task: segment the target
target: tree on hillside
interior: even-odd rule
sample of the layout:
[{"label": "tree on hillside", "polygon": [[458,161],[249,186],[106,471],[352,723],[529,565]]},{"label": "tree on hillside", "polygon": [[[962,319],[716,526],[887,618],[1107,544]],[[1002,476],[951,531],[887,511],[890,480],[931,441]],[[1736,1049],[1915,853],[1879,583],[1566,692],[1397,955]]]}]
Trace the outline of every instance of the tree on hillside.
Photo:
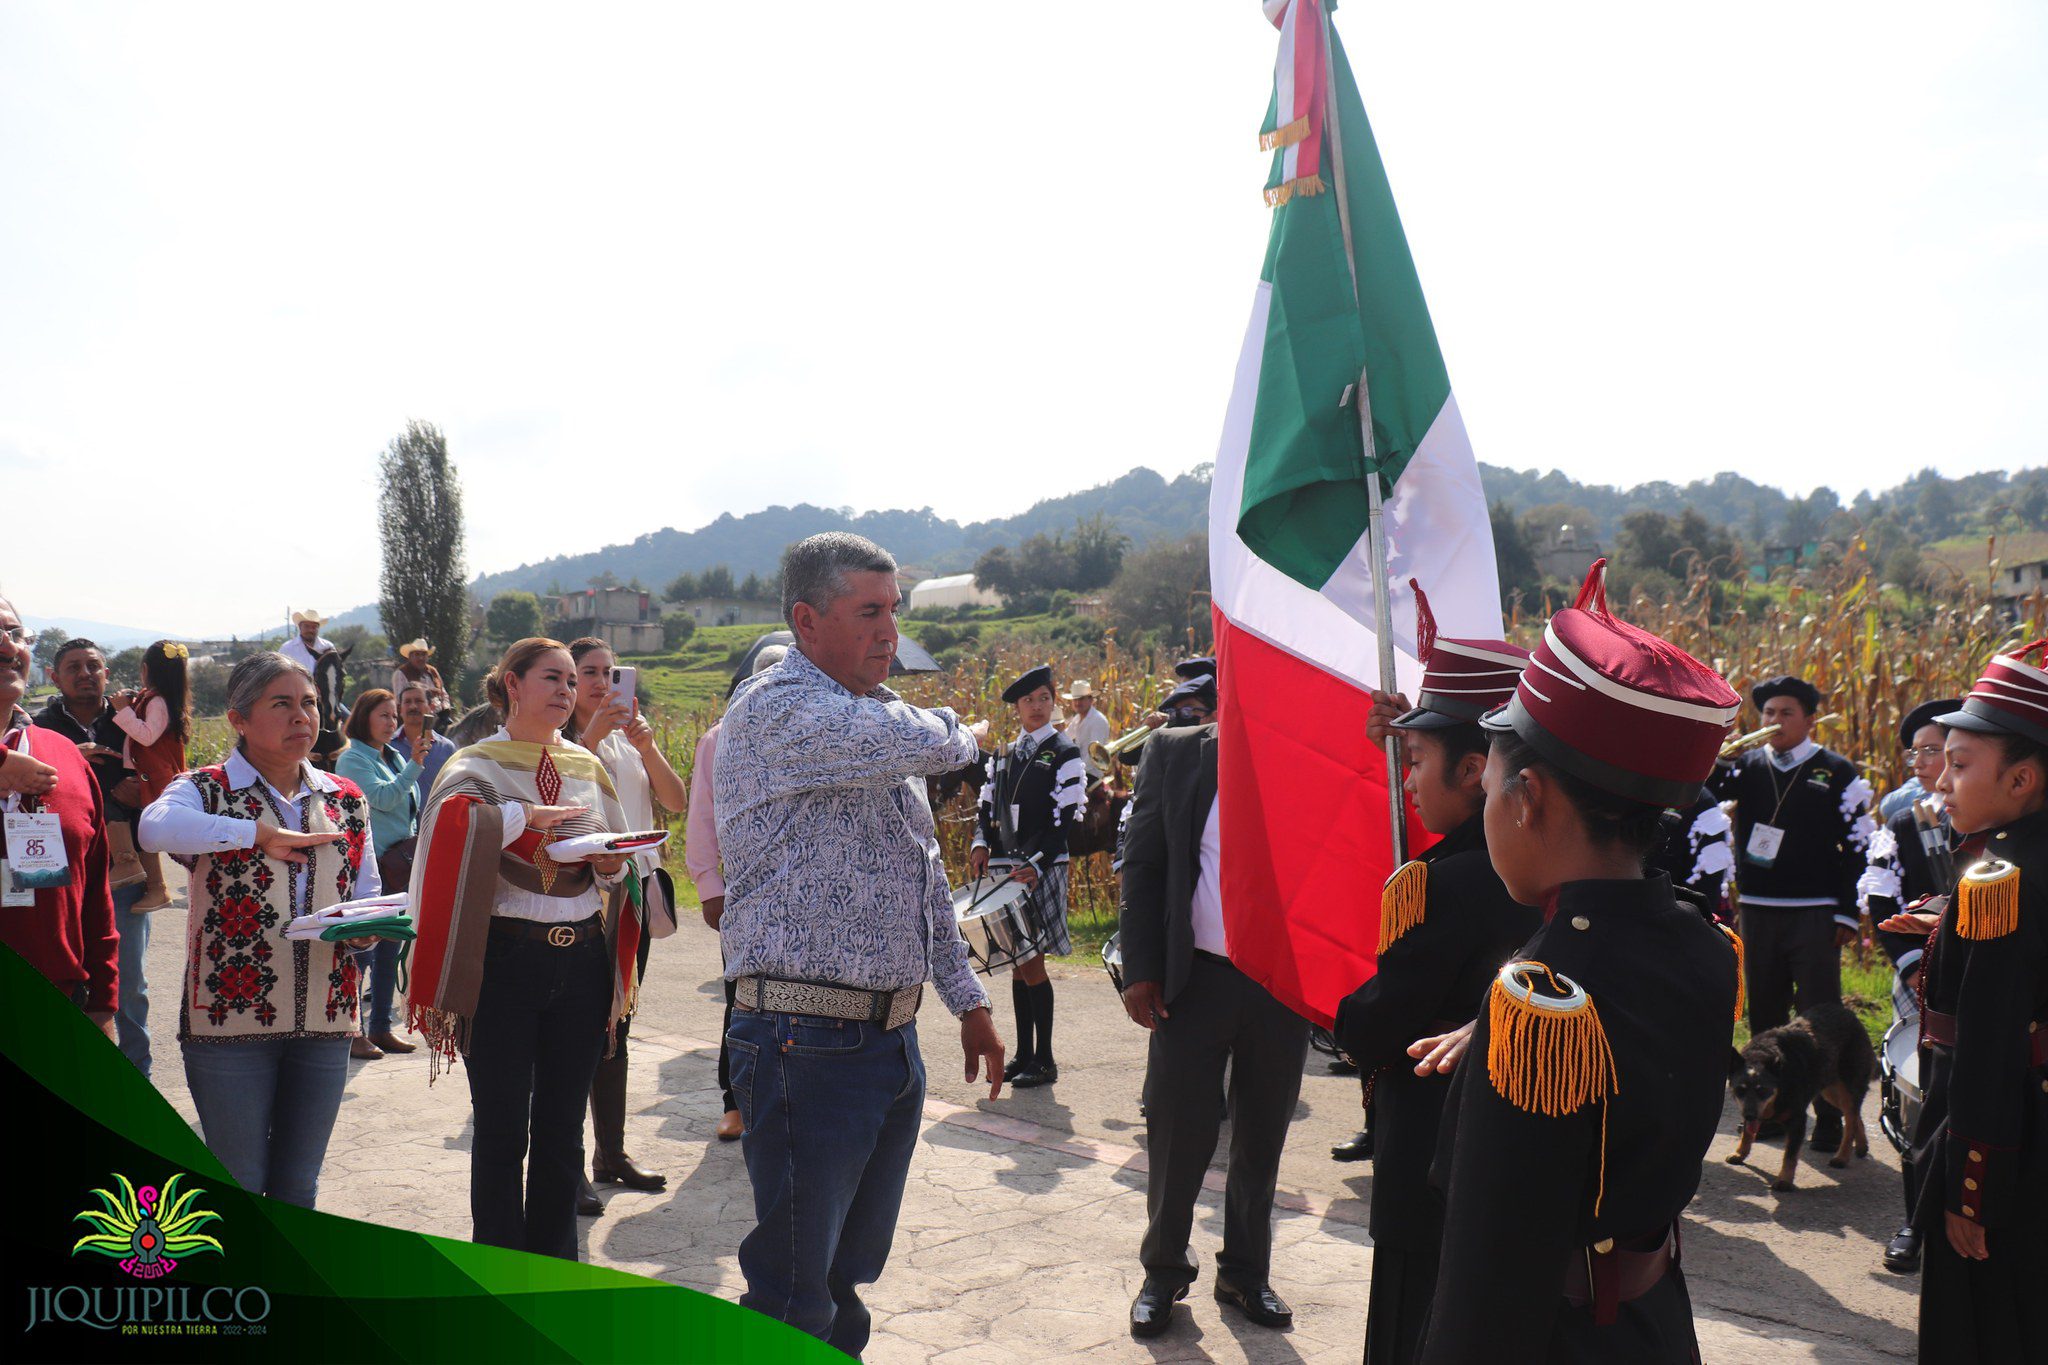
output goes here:
[{"label": "tree on hillside", "polygon": [[1176,645],[1186,641],[1191,630],[1196,647],[1206,647],[1211,633],[1208,540],[1206,532],[1197,532],[1177,540],[1158,542],[1124,556],[1120,573],[1105,595],[1111,619],[1119,628],[1126,644],[1134,644],[1137,635],[1158,631]]},{"label": "tree on hillside", "polygon": [[1519,529],[1532,551],[1539,546],[1546,546],[1555,540],[1564,528],[1569,527],[1581,544],[1597,541],[1599,530],[1598,520],[1590,510],[1577,504],[1553,502],[1530,508],[1519,516]]},{"label": "tree on hillside", "polygon": [[621,586],[620,581],[615,572],[607,569],[587,578],[587,586],[592,589],[605,590]]},{"label": "tree on hillside", "polygon": [[1511,612],[1518,598],[1525,603],[1535,603],[1540,592],[1541,577],[1523,528],[1505,502],[1496,500],[1488,508],[1503,610]]},{"label": "tree on hillside", "polygon": [[698,580],[694,574],[685,571],[677,575],[664,590],[663,596],[668,602],[685,602],[696,598],[699,594]]},{"label": "tree on hillside", "polygon": [[1025,591],[1032,594],[1048,595],[1055,591],[1072,588],[1075,578],[1072,552],[1063,537],[1038,533],[1028,538],[1017,547],[1015,558]]},{"label": "tree on hillside", "polygon": [[53,667],[57,650],[71,638],[68,632],[58,626],[51,626],[38,633],[32,652],[35,663],[46,673]]},{"label": "tree on hillside", "polygon": [[1018,565],[1007,547],[998,545],[984,552],[977,560],[973,569],[976,585],[984,590],[994,592],[1009,600],[1022,595],[1024,590]]},{"label": "tree on hillside", "polygon": [[403,435],[392,440],[380,457],[380,517],[383,553],[380,612],[386,630],[395,639],[425,638],[435,646],[438,666],[452,691],[461,696],[460,680],[469,641],[470,607],[466,584],[462,498],[457,472],[448,456],[445,438],[432,424],[410,420]]},{"label": "tree on hillside", "polygon": [[492,599],[485,618],[486,633],[495,641],[508,645],[519,640],[537,636],[542,633],[543,613],[540,601],[534,593],[514,590],[498,594]]},{"label": "tree on hillside", "polygon": [[754,602],[764,600],[769,594],[768,584],[759,574],[750,572],[737,588],[737,594],[743,601]]},{"label": "tree on hillside", "polygon": [[706,598],[729,599],[737,595],[732,571],[724,564],[717,564],[699,576],[698,583],[699,595]]},{"label": "tree on hillside", "polygon": [[1088,518],[1077,518],[1071,548],[1072,590],[1085,591],[1105,586],[1115,579],[1132,540],[1104,512]]}]

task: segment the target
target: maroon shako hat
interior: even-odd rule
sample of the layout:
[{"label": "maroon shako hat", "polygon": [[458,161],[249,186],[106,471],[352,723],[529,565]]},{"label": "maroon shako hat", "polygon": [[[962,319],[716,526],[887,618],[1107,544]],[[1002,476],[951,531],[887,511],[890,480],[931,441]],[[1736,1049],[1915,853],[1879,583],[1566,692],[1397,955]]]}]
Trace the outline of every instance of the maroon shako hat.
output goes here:
[{"label": "maroon shako hat", "polygon": [[1397,729],[1436,729],[1476,722],[1488,712],[1508,702],[1529,658],[1529,651],[1502,640],[1463,639],[1440,636],[1426,597],[1416,580],[1410,578],[1418,615],[1417,654],[1425,669],[1417,706],[1390,723]]},{"label": "maroon shako hat", "polygon": [[2042,652],[2042,663],[2048,663],[2048,638],[2027,645],[2012,654],[1995,655],[1958,710],[1933,718],[1936,725],[1982,733],[2010,732],[2048,748],[2048,673],[2041,665],[2025,662],[2028,655]]},{"label": "maroon shako hat", "polygon": [[1605,599],[1605,558],[1592,565],[1575,605],[1553,615],[1508,705],[1481,722],[1490,729],[1511,730],[1547,762],[1608,792],[1652,806],[1687,806],[1697,800],[1742,700],[1722,676],[1670,642],[1614,617]]}]

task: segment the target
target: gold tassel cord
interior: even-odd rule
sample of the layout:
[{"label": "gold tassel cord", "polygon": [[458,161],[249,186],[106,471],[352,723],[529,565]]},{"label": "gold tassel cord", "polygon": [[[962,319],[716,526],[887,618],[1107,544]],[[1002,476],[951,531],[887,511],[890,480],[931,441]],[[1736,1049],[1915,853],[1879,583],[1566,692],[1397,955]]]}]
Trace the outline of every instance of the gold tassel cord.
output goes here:
[{"label": "gold tassel cord", "polygon": [[[1512,962],[1497,976],[1489,995],[1487,1064],[1489,1079],[1502,1098],[1525,1112],[1563,1118],[1596,1101],[1602,1106],[1598,1188],[1594,1209],[1596,1216],[1604,1196],[1606,1101],[1620,1089],[1612,1052],[1591,996],[1539,962]],[[1533,976],[1540,971],[1556,994],[1547,1006],[1534,1003]]]},{"label": "gold tassel cord", "polygon": [[1428,864],[1417,860],[1405,864],[1390,877],[1383,891],[1378,949],[1382,953],[1405,933],[1423,922],[1426,906]]},{"label": "gold tassel cord", "polygon": [[1327,187],[1320,177],[1312,175],[1285,182],[1264,191],[1264,201],[1270,207],[1281,207],[1298,195],[1305,197],[1326,193]]},{"label": "gold tassel cord", "polygon": [[1309,130],[1309,118],[1305,115],[1260,136],[1259,144],[1261,151],[1277,151],[1296,145],[1307,137]]},{"label": "gold tassel cord", "polygon": [[1961,937],[1975,941],[1995,939],[2009,935],[2018,929],[2020,898],[2020,869],[2009,862],[1993,859],[1973,866],[1965,872],[1959,883],[1956,928]]},{"label": "gold tassel cord", "polygon": [[1744,1016],[1746,1004],[1746,986],[1745,951],[1742,939],[1733,929],[1725,925],[1716,925],[1729,941],[1734,952],[1736,972],[1736,998],[1734,1010],[1734,1019],[1739,1022]]}]

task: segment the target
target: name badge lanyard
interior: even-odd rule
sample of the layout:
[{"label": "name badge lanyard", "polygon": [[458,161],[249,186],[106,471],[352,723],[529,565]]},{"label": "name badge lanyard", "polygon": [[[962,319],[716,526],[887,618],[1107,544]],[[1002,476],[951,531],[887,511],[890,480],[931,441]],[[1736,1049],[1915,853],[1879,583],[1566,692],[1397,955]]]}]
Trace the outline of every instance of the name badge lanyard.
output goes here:
[{"label": "name badge lanyard", "polygon": [[1745,850],[1746,857],[1753,865],[1767,868],[1773,865],[1782,846],[1786,830],[1776,824],[1785,802],[1796,788],[1799,774],[1811,759],[1811,754],[1791,770],[1783,787],[1778,784],[1778,769],[1765,758],[1776,799],[1770,820],[1753,825]]},{"label": "name badge lanyard", "polygon": [[[33,907],[37,889],[62,887],[69,883],[69,865],[59,817],[54,813],[31,809],[41,803],[34,798],[8,792],[4,800],[4,830],[6,850],[4,874],[0,874],[0,906],[15,908]],[[27,726],[21,726],[8,733],[4,743],[15,753],[29,756]]]}]

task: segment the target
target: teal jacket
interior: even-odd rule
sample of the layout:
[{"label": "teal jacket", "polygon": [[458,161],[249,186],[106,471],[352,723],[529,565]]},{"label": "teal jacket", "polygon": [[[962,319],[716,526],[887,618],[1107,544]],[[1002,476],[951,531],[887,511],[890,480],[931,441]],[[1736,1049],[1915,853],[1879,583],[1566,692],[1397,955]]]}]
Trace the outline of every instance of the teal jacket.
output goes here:
[{"label": "teal jacket", "polygon": [[418,779],[422,769],[419,763],[408,760],[400,767],[392,767],[382,752],[362,740],[351,741],[336,760],[335,771],[361,788],[371,807],[372,837],[375,853],[381,857],[391,846],[417,833],[419,806]]}]

